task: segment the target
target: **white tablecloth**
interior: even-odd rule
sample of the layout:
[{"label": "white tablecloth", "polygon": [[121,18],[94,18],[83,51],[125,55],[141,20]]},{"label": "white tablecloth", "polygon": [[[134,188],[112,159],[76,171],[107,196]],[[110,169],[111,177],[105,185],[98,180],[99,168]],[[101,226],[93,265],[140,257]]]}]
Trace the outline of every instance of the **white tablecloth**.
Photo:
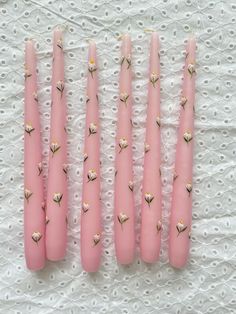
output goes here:
[{"label": "white tablecloth", "polygon": [[[105,0],[56,0],[0,0],[0,229],[0,313],[44,313],[112,313],[116,314],[151,313],[173,314],[178,313],[212,313],[217,314],[236,313],[235,259],[236,225],[235,213],[236,207],[236,162],[236,82],[235,78],[236,38],[236,1],[216,0],[138,0],[113,1]],[[58,23],[65,26],[66,83],[68,104],[68,155],[70,167],[69,174],[69,212],[68,251],[65,261],[54,263],[48,262],[45,269],[37,273],[32,273],[25,268],[23,245],[23,143],[24,39],[34,38],[37,43],[39,78],[39,98],[44,148],[45,180],[47,175],[48,137],[50,110],[50,85],[52,54],[52,31]],[[162,129],[163,231],[160,261],[154,265],[149,266],[140,261],[138,249],[136,261],[129,267],[118,266],[114,257],[113,226],[114,140],[116,124],[120,46],[117,36],[126,32],[131,33],[133,44],[133,116],[134,120],[133,137],[135,187],[135,199],[137,215],[137,235],[139,234],[143,151],[147,97],[149,34],[144,32],[145,28],[159,30],[161,43]],[[185,270],[175,271],[168,263],[168,229],[176,137],[179,113],[179,97],[181,89],[182,68],[184,63],[184,44],[191,31],[197,35],[197,60],[196,129],[195,142],[192,244],[189,263]],[[96,274],[90,275],[81,270],[80,255],[80,229],[81,187],[85,102],[87,42],[90,38],[96,39],[98,48],[100,89],[99,93],[102,133],[102,196],[104,231],[104,251],[101,270]]]}]

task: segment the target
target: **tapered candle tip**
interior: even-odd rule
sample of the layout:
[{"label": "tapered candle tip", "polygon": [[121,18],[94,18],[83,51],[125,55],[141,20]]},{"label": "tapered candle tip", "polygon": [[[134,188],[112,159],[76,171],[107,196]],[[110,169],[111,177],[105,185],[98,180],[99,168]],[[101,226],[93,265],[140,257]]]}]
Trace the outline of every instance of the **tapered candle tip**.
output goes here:
[{"label": "tapered candle tip", "polygon": [[62,29],[61,25],[57,25],[59,26],[56,26],[55,31],[62,31]]},{"label": "tapered candle tip", "polygon": [[93,39],[89,39],[89,46],[92,47],[96,47],[96,43]]},{"label": "tapered candle tip", "polygon": [[34,40],[30,39],[28,39],[25,43],[25,51],[30,53],[34,52],[35,48],[34,47]]},{"label": "tapered candle tip", "polygon": [[194,33],[192,33],[189,35],[188,42],[190,42],[195,43],[196,41],[196,37]]},{"label": "tapered candle tip", "polygon": [[131,38],[129,34],[124,34],[122,37],[122,52],[124,55],[129,54],[131,54]]},{"label": "tapered candle tip", "polygon": [[155,31],[154,33],[153,31],[151,37],[153,41],[157,41],[159,44],[159,37],[157,32]]},{"label": "tapered candle tip", "polygon": [[126,33],[127,34],[123,34],[122,39],[125,40],[130,40],[130,35]]},{"label": "tapered candle tip", "polygon": [[28,40],[27,38],[26,45],[33,45],[34,44],[34,40],[32,38],[29,38]]},{"label": "tapered candle tip", "polygon": [[54,36],[58,37],[56,36],[62,36],[63,30],[61,27],[62,26],[57,26],[54,30]]}]

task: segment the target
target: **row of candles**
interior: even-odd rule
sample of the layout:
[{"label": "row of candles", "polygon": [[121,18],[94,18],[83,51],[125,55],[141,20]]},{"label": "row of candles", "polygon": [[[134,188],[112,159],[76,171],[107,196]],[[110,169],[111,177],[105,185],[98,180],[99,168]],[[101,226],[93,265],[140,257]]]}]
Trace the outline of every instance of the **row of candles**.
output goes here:
[{"label": "row of candles", "polygon": [[[44,203],[42,171],[42,160],[36,72],[36,57],[33,41],[27,41],[25,55],[25,107],[24,194],[24,232],[25,254],[27,267],[32,270],[43,269],[46,260],[57,261],[65,258],[67,242],[67,162],[66,144],[67,140],[66,125],[66,106],[64,76],[64,63],[62,31],[58,29],[54,31],[53,52],[52,89],[49,168],[47,183],[47,197]],[[173,178],[173,192],[169,231],[169,260],[172,267],[181,268],[186,264],[189,252],[192,209],[193,130],[194,124],[195,72],[195,40],[192,36],[187,42],[181,103],[181,110],[176,151],[175,170]],[[135,257],[135,215],[132,161],[132,76],[131,39],[129,35],[124,35],[122,39],[119,86],[120,90],[117,125],[114,191],[114,228],[116,257],[120,264],[131,264]],[[84,157],[81,217],[81,260],[84,270],[95,273],[100,267],[102,251],[102,229],[100,195],[100,135],[98,85],[98,72],[95,41],[89,43],[86,112],[86,120],[84,142]],[[158,34],[153,32],[151,38],[145,148],[142,193],[140,250],[143,261],[153,263],[159,259],[162,225],[161,175],[160,104],[160,59]]]}]

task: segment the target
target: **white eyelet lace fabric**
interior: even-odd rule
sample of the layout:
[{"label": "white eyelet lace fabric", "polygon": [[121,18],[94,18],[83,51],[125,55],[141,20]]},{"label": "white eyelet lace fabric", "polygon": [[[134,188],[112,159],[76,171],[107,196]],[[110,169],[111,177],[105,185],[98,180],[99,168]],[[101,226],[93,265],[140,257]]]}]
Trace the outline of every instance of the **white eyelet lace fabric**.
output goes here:
[{"label": "white eyelet lace fabric", "polygon": [[[223,314],[236,312],[235,257],[236,225],[235,213],[236,205],[236,162],[236,81],[235,76],[236,44],[236,1],[200,0],[125,1],[85,0],[78,1],[34,0],[0,0],[0,201],[0,263],[1,267],[0,284],[0,313],[71,313],[102,313],[131,314],[135,313],[192,314],[206,313]],[[68,252],[65,260],[57,263],[48,262],[45,269],[34,274],[25,268],[23,245],[23,151],[24,41],[28,38],[35,38],[38,60],[38,91],[42,126],[45,184],[47,173],[48,142],[50,118],[50,88],[52,53],[52,30],[59,24],[65,27],[65,66],[68,109],[69,208],[68,235]],[[162,177],[163,185],[163,229],[160,261],[154,265],[146,265],[140,260],[138,248],[136,261],[129,268],[117,265],[114,252],[113,235],[113,207],[114,147],[116,123],[120,46],[117,36],[128,31],[132,35],[133,55],[133,137],[135,196],[137,219],[137,234],[139,234],[140,222],[141,185],[147,96],[148,62],[150,36],[144,29],[154,29],[159,31],[161,46]],[[168,223],[172,186],[172,179],[179,112],[179,98],[180,94],[185,42],[191,32],[197,35],[197,70],[196,93],[194,178],[192,243],[188,267],[182,270],[174,270],[168,263]],[[97,41],[100,79],[99,95],[102,136],[101,143],[103,220],[104,224],[103,241],[104,249],[101,270],[95,274],[87,274],[80,267],[80,221],[83,145],[86,92],[87,41],[90,37]],[[137,249],[139,240],[137,235]]]}]

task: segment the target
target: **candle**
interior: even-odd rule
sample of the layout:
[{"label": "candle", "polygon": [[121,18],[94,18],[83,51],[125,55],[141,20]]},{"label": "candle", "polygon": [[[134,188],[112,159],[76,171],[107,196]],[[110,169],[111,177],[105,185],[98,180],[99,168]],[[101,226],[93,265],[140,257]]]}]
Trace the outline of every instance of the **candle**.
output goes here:
[{"label": "candle", "polygon": [[58,29],[54,31],[53,46],[53,61],[52,84],[51,124],[50,137],[49,167],[48,180],[47,202],[46,213],[47,214],[46,221],[46,254],[48,259],[53,261],[60,260],[64,257],[66,252],[67,232],[67,174],[68,168],[66,162],[67,153],[66,146],[66,103],[65,94],[64,71],[64,63],[62,35],[62,31]]},{"label": "candle", "polygon": [[190,38],[187,44],[182,95],[180,100],[181,110],[179,127],[177,145],[176,151],[175,170],[174,178],[170,223],[169,246],[169,259],[170,263],[173,267],[180,268],[186,264],[189,252],[192,212],[192,182],[193,160],[193,143],[194,121],[194,110],[195,88],[195,49],[196,43],[194,38]]},{"label": "candle", "polygon": [[40,122],[38,107],[37,87],[36,68],[36,58],[34,46],[32,41],[27,41],[25,49],[25,111],[24,120],[25,124],[24,143],[24,243],[26,263],[28,268],[32,270],[38,270],[43,268],[45,264],[45,213],[42,172],[41,149]]},{"label": "candle", "polygon": [[81,216],[81,259],[84,270],[88,272],[95,272],[99,269],[102,249],[101,240],[101,217],[100,194],[100,128],[99,119],[98,96],[98,85],[96,47],[95,43],[92,40],[89,45],[88,62],[87,92],[86,109],[86,120],[84,144],[84,156],[83,179],[82,199]]},{"label": "candle", "polygon": [[161,158],[160,122],[160,71],[159,48],[159,39],[157,33],[153,31],[151,39],[150,59],[148,93],[148,101],[146,127],[145,154],[144,159],[144,167],[142,193],[141,224],[141,257],[145,262],[152,263],[158,259],[160,250],[161,234],[162,227],[161,216],[161,174],[160,170]]},{"label": "candle", "polygon": [[116,150],[115,173],[114,209],[115,246],[117,261],[122,264],[129,264],[133,262],[135,251],[135,233],[134,226],[135,222],[134,203],[133,189],[134,189],[133,181],[132,162],[132,119],[131,121],[132,111],[131,76],[132,76],[131,67],[131,40],[129,35],[124,35],[122,41],[121,55],[120,89],[118,115],[116,142]]}]

